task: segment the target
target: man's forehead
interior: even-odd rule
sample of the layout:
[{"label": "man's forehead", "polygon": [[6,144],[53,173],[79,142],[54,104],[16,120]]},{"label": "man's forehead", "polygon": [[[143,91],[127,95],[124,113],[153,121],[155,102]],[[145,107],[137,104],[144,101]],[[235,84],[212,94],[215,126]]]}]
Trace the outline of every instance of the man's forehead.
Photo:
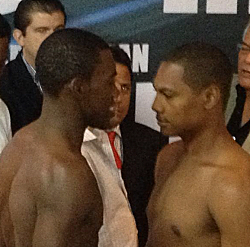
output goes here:
[{"label": "man's forehead", "polygon": [[[65,17],[62,11],[58,10],[59,11],[54,11],[50,13],[45,12],[41,11],[38,11],[32,12],[29,14],[30,18],[30,22],[29,26],[36,25],[38,25],[43,26],[46,22],[47,21],[46,17],[51,17],[55,15],[55,14],[60,15],[64,16],[63,17],[63,21],[65,22]],[[51,24],[53,24],[52,22]],[[64,26],[64,23],[63,24]]]},{"label": "man's forehead", "polygon": [[178,79],[182,78],[184,73],[184,69],[182,65],[169,61],[164,61],[163,63],[162,61],[157,72],[156,77],[157,80],[157,77],[162,78],[173,78],[177,77]]},{"label": "man's forehead", "polygon": [[168,90],[174,90],[178,88],[189,87],[185,82],[183,77],[184,73],[184,69],[183,66],[177,63],[173,62],[166,61],[161,63],[156,75],[154,79],[154,87],[158,89],[160,88]]},{"label": "man's forehead", "polygon": [[131,75],[129,69],[126,65],[119,63],[115,62],[117,74],[117,78],[121,78],[126,80],[130,80],[131,79]]}]

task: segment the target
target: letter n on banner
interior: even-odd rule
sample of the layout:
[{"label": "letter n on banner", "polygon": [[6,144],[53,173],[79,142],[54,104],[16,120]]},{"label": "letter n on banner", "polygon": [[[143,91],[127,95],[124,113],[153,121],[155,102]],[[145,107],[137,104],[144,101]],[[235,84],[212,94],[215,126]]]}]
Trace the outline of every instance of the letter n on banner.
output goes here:
[{"label": "letter n on banner", "polygon": [[180,13],[194,14],[198,13],[198,0],[164,0],[164,4],[163,11],[165,13],[176,13],[176,14]]}]

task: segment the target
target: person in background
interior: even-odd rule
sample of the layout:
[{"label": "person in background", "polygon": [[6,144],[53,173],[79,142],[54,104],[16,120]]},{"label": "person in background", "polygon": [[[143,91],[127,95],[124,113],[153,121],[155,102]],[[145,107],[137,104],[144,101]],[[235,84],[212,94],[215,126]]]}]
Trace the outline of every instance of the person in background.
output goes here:
[{"label": "person in background", "polygon": [[227,128],[230,133],[234,138],[238,144],[244,148],[250,154],[250,138],[249,134],[250,130],[250,27],[250,21],[246,27],[244,32],[243,37],[242,43],[238,45],[239,50],[238,59],[238,83],[236,87],[237,92],[237,96],[236,103],[234,110],[227,124]]},{"label": "person in background", "polygon": [[[11,28],[9,24],[1,14],[0,15],[0,77],[1,75],[8,57],[8,49],[11,33]],[[0,153],[1,153],[3,149],[10,140],[12,136],[10,120],[10,116],[9,111],[6,105],[3,101],[4,100],[0,99]],[[0,83],[1,85],[1,80]]]},{"label": "person in background", "polygon": [[41,116],[34,122],[18,131],[11,141],[4,150],[0,162],[0,194],[1,230],[7,247],[17,246],[76,247],[84,246],[89,247],[98,246],[98,231],[102,224],[103,214],[102,199],[94,176],[85,159],[81,154],[80,149],[85,128],[90,125],[96,128],[108,129],[110,125],[110,120],[114,115],[114,102],[116,91],[114,80],[116,74],[114,61],[111,53],[108,44],[99,37],[89,32],[77,29],[66,29],[55,32],[44,41],[39,49],[36,59],[37,74],[44,93],[44,99]]},{"label": "person in background", "polygon": [[166,135],[179,135],[183,140],[168,145],[162,149],[158,156],[155,175],[156,182],[147,211],[149,219],[149,237],[146,247],[227,247],[231,246],[248,247],[250,242],[250,155],[241,148],[233,139],[226,129],[224,113],[229,96],[232,78],[232,67],[229,60],[221,50],[209,44],[196,42],[176,48],[161,64],[154,81],[154,86],[157,94],[152,107],[157,113],[157,119],[162,131]]},{"label": "person in background", "polygon": [[[112,128],[106,130],[106,131],[90,127],[85,131],[83,143],[81,149],[95,175],[103,198],[104,208],[104,224],[99,233],[99,246],[112,247],[110,246],[128,247],[137,246],[137,225],[139,238],[139,246],[145,246],[147,238],[148,226],[147,219],[145,211],[154,182],[154,166],[157,154],[161,147],[167,143],[168,139],[157,132],[143,125],[130,121],[126,118],[130,105],[132,77],[131,63],[127,54],[116,45],[110,48],[115,61],[117,74],[115,78],[115,83],[119,93],[116,99],[116,108],[115,115],[111,120]],[[136,226],[134,221],[135,216]]]},{"label": "person in background", "polygon": [[14,60],[8,63],[4,70],[1,78],[0,91],[0,96],[8,107],[10,113],[12,133],[14,135],[19,129],[37,119],[41,115],[42,97],[43,99],[40,83],[35,77],[36,71],[35,60],[38,49],[42,42],[52,33],[56,30],[64,28],[66,21],[66,14],[63,6],[59,0],[22,0],[19,4],[14,14],[14,27],[13,36],[22,49]]}]

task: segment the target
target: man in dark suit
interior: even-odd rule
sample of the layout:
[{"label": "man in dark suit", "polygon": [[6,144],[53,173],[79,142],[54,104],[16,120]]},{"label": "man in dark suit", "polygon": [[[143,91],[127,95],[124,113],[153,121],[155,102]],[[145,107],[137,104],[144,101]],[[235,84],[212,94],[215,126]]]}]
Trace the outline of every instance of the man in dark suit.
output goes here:
[{"label": "man in dark suit", "polygon": [[128,195],[128,198],[136,221],[138,232],[139,242],[139,246],[145,246],[148,233],[148,223],[146,213],[146,209],[154,183],[154,165],[156,161],[157,154],[164,145],[169,141],[159,133],[143,125],[136,123],[127,123],[125,119],[120,125],[122,138],[123,150],[123,156],[122,175]]},{"label": "man in dark suit", "polygon": [[[122,140],[123,152],[122,177],[124,181],[132,211],[136,221],[138,232],[139,246],[145,246],[148,232],[148,225],[146,213],[146,209],[154,183],[154,165],[156,161],[157,154],[164,145],[168,143],[168,139],[156,131],[144,125],[131,121],[125,110],[125,119],[121,118],[116,122],[120,125]],[[111,49],[116,64],[116,68],[121,67],[117,71],[118,75],[121,70],[129,72],[129,76],[127,82],[130,83],[129,97],[130,97],[131,91],[132,72],[129,58],[126,59],[127,54],[122,50],[115,47]],[[124,99],[120,100],[124,102]]]},{"label": "man in dark suit", "polygon": [[[115,80],[116,86],[119,91],[116,101],[116,115],[110,120],[114,129],[105,131],[90,128],[86,131],[82,148],[82,153],[86,158],[95,175],[102,194],[104,207],[104,223],[103,238],[114,240],[109,242],[109,246],[114,246],[119,242],[119,247],[135,247],[135,242],[126,242],[125,239],[130,239],[134,237],[134,231],[132,232],[134,225],[130,215],[130,205],[136,222],[136,226],[138,230],[139,244],[140,247],[145,246],[148,233],[148,226],[146,214],[146,209],[148,202],[154,183],[154,166],[157,155],[162,146],[168,142],[168,139],[156,131],[148,127],[133,121],[129,118],[128,113],[130,102],[132,73],[130,60],[125,52],[118,47],[110,47],[115,61],[117,74]],[[116,235],[118,231],[123,231],[122,239],[114,239],[112,236]],[[109,135],[112,131],[114,133],[113,146]],[[121,207],[123,207],[123,218],[119,219]],[[115,225],[114,220],[120,229],[112,229],[111,226]],[[111,218],[109,213],[110,207],[114,211]],[[124,189],[126,193],[119,193]],[[100,246],[108,246],[104,244],[100,243]],[[119,160],[123,161],[121,167]],[[105,223],[107,226],[105,231]],[[108,192],[108,185],[110,188]]]},{"label": "man in dark suit", "polygon": [[35,77],[36,70],[35,65],[35,59],[38,49],[43,41],[53,32],[58,29],[64,28],[66,21],[66,15],[63,6],[59,0],[21,0],[14,15],[14,24],[15,28],[13,34],[15,39],[22,49],[14,60],[8,63],[2,75],[0,87],[0,95],[10,111],[12,132],[13,135],[21,128],[35,120],[40,116],[42,103],[42,92],[39,81]]}]

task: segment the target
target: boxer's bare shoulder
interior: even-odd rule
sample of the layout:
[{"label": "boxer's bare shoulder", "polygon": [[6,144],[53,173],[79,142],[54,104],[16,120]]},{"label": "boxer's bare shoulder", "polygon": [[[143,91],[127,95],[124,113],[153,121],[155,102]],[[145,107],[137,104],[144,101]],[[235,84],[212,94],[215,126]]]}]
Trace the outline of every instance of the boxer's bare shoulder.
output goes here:
[{"label": "boxer's bare shoulder", "polygon": [[179,142],[174,142],[167,145],[160,151],[157,157],[157,160],[155,170],[155,180],[157,184],[160,184],[166,180],[170,174],[171,174],[178,164],[182,156],[184,149],[183,142],[181,141],[177,141]]}]

